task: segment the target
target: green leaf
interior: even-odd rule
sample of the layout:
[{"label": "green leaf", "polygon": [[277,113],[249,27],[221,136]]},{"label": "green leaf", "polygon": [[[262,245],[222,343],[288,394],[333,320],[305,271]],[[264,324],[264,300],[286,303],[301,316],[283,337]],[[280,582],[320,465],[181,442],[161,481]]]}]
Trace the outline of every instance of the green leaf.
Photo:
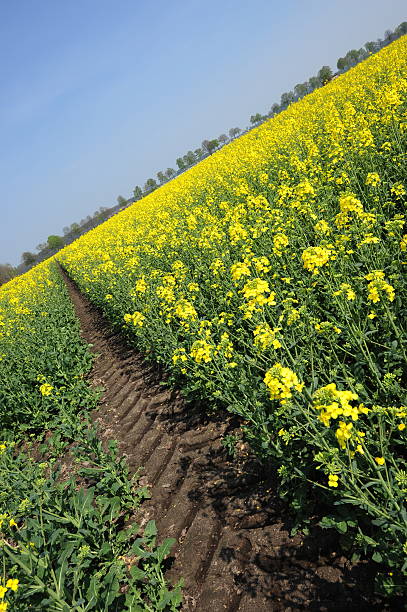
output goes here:
[{"label": "green leaf", "polygon": [[150,520],[147,524],[144,530],[144,533],[145,537],[157,536],[157,530],[156,525],[154,520]]},{"label": "green leaf", "polygon": [[158,548],[156,552],[156,556],[160,563],[161,563],[170,552],[176,541],[174,538],[168,538],[164,540],[164,541]]}]

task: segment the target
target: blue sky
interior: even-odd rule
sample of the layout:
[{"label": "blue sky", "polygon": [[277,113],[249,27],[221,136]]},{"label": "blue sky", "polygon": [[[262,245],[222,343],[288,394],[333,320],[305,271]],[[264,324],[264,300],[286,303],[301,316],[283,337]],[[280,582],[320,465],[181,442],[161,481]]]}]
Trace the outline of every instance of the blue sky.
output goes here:
[{"label": "blue sky", "polygon": [[232,127],[249,125],[250,114],[267,112],[281,94],[316,73],[324,63],[335,67],[337,58],[373,39],[407,19],[405,0],[284,0],[192,0],[152,1],[131,0],[0,0],[0,208],[0,262],[19,263],[22,251],[33,250],[51,234],[62,234],[62,228],[89,215],[102,205],[111,207],[119,194],[130,198],[133,188],[166,167],[176,167],[176,158]]}]

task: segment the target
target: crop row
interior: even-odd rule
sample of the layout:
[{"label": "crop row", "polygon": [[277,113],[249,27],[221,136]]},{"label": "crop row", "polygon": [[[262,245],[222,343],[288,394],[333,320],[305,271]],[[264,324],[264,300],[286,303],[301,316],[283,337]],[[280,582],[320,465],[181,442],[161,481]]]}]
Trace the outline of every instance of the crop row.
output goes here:
[{"label": "crop row", "polygon": [[63,612],[97,610],[176,610],[180,602],[179,588],[169,591],[162,573],[162,563],[172,544],[170,539],[157,546],[155,525],[151,520],[144,529],[133,523],[127,530],[122,527],[125,521],[148,495],[146,488],[139,485],[137,474],[130,478],[125,461],[118,458],[115,443],[103,447],[89,418],[89,411],[97,406],[99,391],[91,388],[85,378],[92,364],[92,357],[88,347],[80,337],[80,329],[64,283],[54,263],[46,262],[0,289],[0,525],[3,576],[0,580],[0,610],[59,610]]},{"label": "crop row", "polygon": [[162,363],[189,396],[202,398],[209,406],[227,410],[242,417],[244,435],[258,456],[278,470],[281,494],[306,514],[314,501],[325,515],[321,525],[336,527],[344,536],[344,544],[392,568],[392,575],[382,574],[382,587],[397,589],[406,570],[407,538],[406,512],[407,474],[403,460],[406,409],[406,293],[407,237],[405,226],[406,179],[407,37],[403,38],[251,132],[243,136],[63,250],[59,259],[84,292],[107,313],[114,323],[123,327],[139,348]]}]

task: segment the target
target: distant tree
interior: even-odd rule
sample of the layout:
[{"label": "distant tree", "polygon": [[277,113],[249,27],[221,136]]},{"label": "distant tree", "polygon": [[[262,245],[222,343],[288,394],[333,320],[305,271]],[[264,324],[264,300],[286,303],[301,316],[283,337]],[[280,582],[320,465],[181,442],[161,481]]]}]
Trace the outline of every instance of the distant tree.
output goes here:
[{"label": "distant tree", "polygon": [[61,248],[64,244],[63,238],[57,235],[50,235],[47,239],[48,248],[52,249],[56,249]]},{"label": "distant tree", "polygon": [[346,70],[347,66],[346,58],[342,57],[337,60],[337,67],[339,71],[343,71]]},{"label": "distant tree", "polygon": [[165,173],[168,179],[171,179],[176,173],[174,169],[170,167],[167,169]]},{"label": "distant tree", "polygon": [[223,133],[224,134],[222,134],[218,137],[218,141],[223,144],[225,144],[228,140],[228,139],[227,135]]},{"label": "distant tree", "polygon": [[70,233],[70,228],[69,226],[65,226],[64,228],[63,226],[63,232],[64,236],[65,236]]},{"label": "distant tree", "polygon": [[375,53],[378,49],[377,42],[373,41],[368,41],[368,42],[364,44],[365,48],[368,52],[369,53]]},{"label": "distant tree", "polygon": [[176,159],[176,163],[179,169],[182,170],[185,168],[185,163],[183,159],[183,158],[180,157]]},{"label": "distant tree", "polygon": [[219,142],[218,139],[213,139],[209,141],[208,142],[207,149],[209,154],[213,153],[219,146]]},{"label": "distant tree", "polygon": [[193,152],[190,149],[184,157],[185,163],[186,161],[186,166],[190,166],[194,164],[196,162],[196,158]]},{"label": "distant tree", "polygon": [[312,91],[320,87],[321,85],[321,83],[318,77],[316,76],[311,76],[308,81],[309,85],[310,91]]},{"label": "distant tree", "polygon": [[107,218],[109,214],[109,210],[108,208],[104,206],[100,206],[99,208],[93,215],[92,222],[93,220],[93,225],[97,225],[102,222]]},{"label": "distant tree", "polygon": [[320,69],[318,73],[318,77],[321,83],[324,85],[329,82],[332,78],[333,74],[331,69],[329,66],[325,65]]},{"label": "distant tree", "polygon": [[296,85],[295,84],[294,90],[295,96],[299,99],[305,96],[308,92],[308,83],[300,83]]},{"label": "distant tree", "polygon": [[395,36],[392,30],[386,30],[384,38],[385,43],[388,44],[395,40]]},{"label": "distant tree", "polygon": [[29,266],[36,262],[36,255],[30,252],[23,252],[21,258],[22,258],[22,262],[27,266]]},{"label": "distant tree", "polygon": [[42,251],[46,250],[48,247],[48,246],[47,242],[43,242],[45,243],[40,243],[35,247],[37,251],[41,252]]},{"label": "distant tree", "polygon": [[286,108],[292,103],[295,101],[295,97],[293,92],[291,90],[290,92],[286,92],[282,94],[281,99],[281,107]]},{"label": "distant tree", "polygon": [[201,148],[202,148],[204,152],[209,153],[209,140],[203,140],[201,144]]},{"label": "distant tree", "polygon": [[153,178],[150,178],[146,181],[144,190],[147,192],[151,192],[157,188],[158,186],[156,182]]},{"label": "distant tree", "polygon": [[229,129],[229,135],[231,139],[235,138],[241,131],[242,130],[238,127],[233,128]]},{"label": "distant tree", "polygon": [[117,198],[117,202],[120,207],[127,205],[127,199],[120,195]]},{"label": "distant tree", "polygon": [[161,171],[160,171],[157,173],[157,177],[160,184],[164,184],[162,183],[166,182],[167,178],[163,172]]},{"label": "distant tree", "polygon": [[407,34],[407,22],[402,22],[396,27],[395,32],[396,36],[399,37],[404,35]]},{"label": "distant tree", "polygon": [[143,192],[141,187],[140,186],[136,186],[133,191],[133,195],[135,200],[140,200],[138,199],[142,198]]},{"label": "distant tree", "polygon": [[359,56],[359,61],[363,61],[364,60],[370,55],[368,51],[363,47],[358,50]]},{"label": "distant tree", "polygon": [[194,152],[195,157],[197,161],[201,160],[204,156],[204,150],[203,152],[202,148],[197,148]]},{"label": "distant tree", "polygon": [[250,117],[250,121],[253,125],[257,125],[263,120],[263,116],[259,113],[256,113]]},{"label": "distant tree", "polygon": [[0,264],[0,285],[1,285],[7,282],[13,278],[16,274],[16,270],[10,264],[6,263],[7,264]]},{"label": "distant tree", "polygon": [[81,228],[79,224],[75,222],[71,224],[70,229],[70,233],[74,235],[79,235]]},{"label": "distant tree", "polygon": [[359,59],[359,51],[355,49],[351,49],[353,50],[348,51],[345,57],[346,62],[349,67],[354,66],[358,63]]},{"label": "distant tree", "polygon": [[280,110],[280,105],[276,103],[274,103],[271,107],[270,112],[271,116],[273,116],[279,113],[281,109]]}]

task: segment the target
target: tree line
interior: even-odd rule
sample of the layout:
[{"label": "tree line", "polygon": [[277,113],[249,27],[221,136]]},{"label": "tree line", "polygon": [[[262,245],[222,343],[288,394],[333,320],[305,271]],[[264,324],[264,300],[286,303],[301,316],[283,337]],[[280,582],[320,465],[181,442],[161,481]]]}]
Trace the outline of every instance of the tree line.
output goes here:
[{"label": "tree line", "polygon": [[278,114],[300,99],[356,65],[368,57],[407,33],[407,22],[403,22],[396,27],[394,31],[386,30],[383,39],[367,42],[359,49],[351,49],[342,57],[337,60],[337,72],[333,72],[330,66],[325,65],[321,67],[316,76],[312,76],[306,82],[296,84],[293,90],[282,94],[279,103],[274,103],[266,114],[256,113],[250,117],[251,126],[242,130],[238,127],[229,129],[228,134],[224,133],[210,140],[204,140],[198,148],[193,151],[189,150],[186,154],[177,158],[176,162],[177,170],[170,167],[163,171],[158,171],[155,178],[148,178],[143,187],[137,185],[133,191],[133,197],[129,199],[119,195],[117,199],[117,205],[110,207],[101,206],[94,214],[63,228],[63,236],[53,235],[49,236],[46,242],[40,244],[36,247],[37,253],[27,252],[22,253],[20,265],[15,268],[9,264],[0,264],[0,285],[54,254],[61,248],[106,220],[115,213],[147,195],[166,182],[188,169],[243,133]]},{"label": "tree line", "polygon": [[[326,65],[322,66],[316,76],[312,76],[305,82],[296,84],[293,90],[282,94],[279,103],[274,103],[266,114],[256,113],[250,117],[251,127],[255,127],[264,121],[275,116],[284,110],[292,103],[297,101],[318,88],[323,86],[335,77],[340,75],[400,37],[407,33],[407,22],[403,22],[396,27],[394,31],[386,30],[383,39],[367,42],[362,48],[349,50],[345,56],[338,59],[337,64],[337,72],[334,73],[330,66]],[[143,188],[137,185],[133,191],[134,201],[138,200],[178,174],[191,167],[215,151],[235,138],[240,134],[249,130],[250,128],[243,130],[237,127],[229,129],[228,136],[224,133],[212,140],[204,140],[200,146],[193,151],[189,151],[184,155],[176,159],[177,171],[172,168],[157,173],[156,178],[149,178]]]},{"label": "tree line", "polygon": [[407,33],[407,22],[403,22],[396,27],[394,31],[386,30],[383,39],[366,42],[364,46],[359,49],[352,49],[347,52],[345,56],[338,59],[336,66],[337,70],[334,74],[330,66],[324,65],[318,72],[316,76],[312,76],[305,82],[296,84],[292,90],[281,95],[280,102],[272,105],[268,113],[264,115],[257,113],[250,117],[251,124],[255,126],[285,110],[290,104],[297,101],[305,96],[356,65],[389,44]]}]

